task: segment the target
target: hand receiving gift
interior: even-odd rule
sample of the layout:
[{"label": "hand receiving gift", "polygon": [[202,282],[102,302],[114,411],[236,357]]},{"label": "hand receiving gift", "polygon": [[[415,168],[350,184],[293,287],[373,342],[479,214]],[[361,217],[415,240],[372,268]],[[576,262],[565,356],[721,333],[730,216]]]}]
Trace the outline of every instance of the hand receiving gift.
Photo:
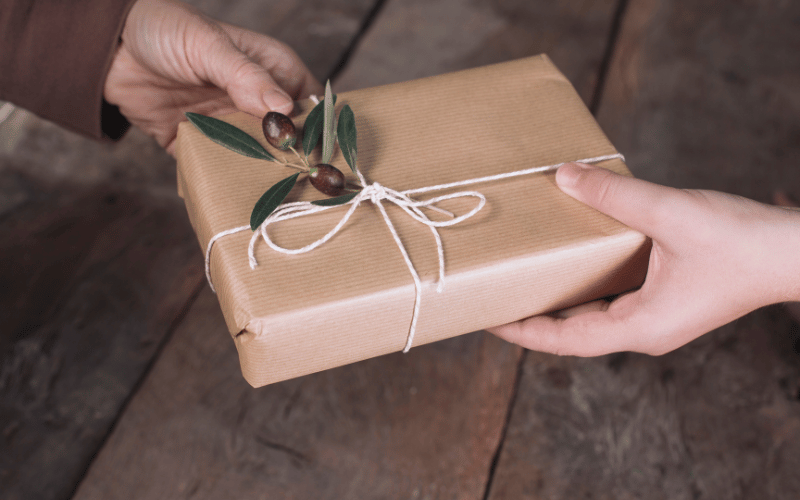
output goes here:
[{"label": "hand receiving gift", "polygon": [[490,329],[496,335],[534,350],[568,355],[591,356],[620,351],[633,351],[656,355],[676,349],[707,332],[762,306],[779,302],[800,300],[800,213],[719,192],[676,189],[618,175],[598,167],[571,164],[561,168],[556,177],[558,185],[564,192],[652,238],[653,242],[646,281],[640,289],[621,296],[610,302],[599,300],[549,316],[538,316]]}]

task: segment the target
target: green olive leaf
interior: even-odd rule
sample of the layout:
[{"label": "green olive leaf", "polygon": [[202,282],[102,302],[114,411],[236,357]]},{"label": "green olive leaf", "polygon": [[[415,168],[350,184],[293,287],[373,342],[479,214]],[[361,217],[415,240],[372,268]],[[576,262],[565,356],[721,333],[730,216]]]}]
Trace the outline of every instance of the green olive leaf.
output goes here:
[{"label": "green olive leaf", "polygon": [[298,172],[278,182],[265,192],[256,203],[251,214],[250,223],[251,228],[254,232],[264,221],[284,200],[294,186],[300,173]]},{"label": "green olive leaf", "polygon": [[206,136],[214,142],[244,156],[271,161],[277,161],[258,141],[248,134],[240,129],[221,120],[195,113],[187,112],[185,114],[188,120],[192,123]]},{"label": "green olive leaf", "polygon": [[329,198],[325,199],[312,201],[311,203],[315,205],[322,206],[332,206],[341,205],[346,203],[352,200],[360,192],[355,192],[342,195],[333,198]]},{"label": "green olive leaf", "polygon": [[357,134],[354,114],[349,105],[345,105],[340,112],[337,129],[337,136],[340,149],[346,161],[354,173],[356,173],[357,149]]},{"label": "green olive leaf", "polygon": [[[303,150],[306,157],[308,157],[316,146],[322,133],[324,116],[324,99],[316,105],[307,116],[304,126],[303,135]],[[333,103],[336,103],[337,94],[333,94]]]},{"label": "green olive leaf", "polygon": [[335,119],[334,104],[330,85],[330,81],[326,82],[324,105],[323,130],[322,135],[323,142],[322,149],[322,163],[328,164],[333,154],[335,142],[335,132],[334,123]]}]

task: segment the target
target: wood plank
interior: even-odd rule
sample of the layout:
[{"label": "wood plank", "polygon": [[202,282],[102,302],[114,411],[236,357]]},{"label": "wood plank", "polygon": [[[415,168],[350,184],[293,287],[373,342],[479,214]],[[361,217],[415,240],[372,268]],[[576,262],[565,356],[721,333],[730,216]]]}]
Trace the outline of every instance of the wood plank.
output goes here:
[{"label": "wood plank", "polygon": [[75,499],[156,498],[235,499],[252,498],[481,498],[486,470],[499,437],[519,350],[489,335],[475,334],[417,348],[406,355],[398,353],[254,390],[242,380],[236,351],[228,335],[214,295],[205,288],[119,423],[76,494]]},{"label": "wood plank", "polygon": [[0,283],[1,321],[4,326],[0,342],[3,363],[0,372],[0,426],[3,452],[0,456],[0,488],[5,499],[67,498],[177,316],[203,280],[201,260],[179,200],[110,186],[84,187],[62,183],[58,190],[32,189],[31,199],[0,222]]},{"label": "wood plank", "polygon": [[[588,2],[575,0],[558,2],[530,2],[523,0],[482,1],[468,0],[444,0],[433,2],[422,0],[388,1],[380,17],[386,20],[367,31],[352,60],[337,80],[336,89],[343,90],[380,85],[546,53],[570,80],[587,103],[592,98],[616,4],[615,0]],[[487,89],[487,98],[491,98],[491,89]]]},{"label": "wood plank", "polygon": [[[89,471],[75,496],[77,500],[125,498],[449,498],[482,499],[494,455],[498,447],[522,350],[481,332],[414,349],[407,355],[395,354],[254,390],[242,380],[234,348],[227,335],[215,299],[204,290],[176,332]],[[562,4],[449,0],[436,3],[397,0],[387,2],[334,87],[338,90],[397,81],[549,51],[575,81],[588,101],[591,96],[615,2],[567,2]]]},{"label": "wood plank", "polygon": [[663,499],[721,498],[732,499],[760,498],[795,499],[800,488],[797,472],[800,461],[800,366],[800,330],[780,308],[769,308],[748,316],[665,356],[655,358],[636,354],[621,354],[588,359],[528,353],[518,395],[489,499],[589,498],[602,499],[636,498]]},{"label": "wood plank", "polygon": [[273,37],[288,45],[294,49],[316,77],[324,84],[325,80],[336,68],[342,56],[360,30],[362,22],[378,0],[266,0],[262,1],[252,0],[225,1],[221,0],[190,0],[186,3],[193,4],[211,16]]},{"label": "wood plank", "polygon": [[800,176],[796,167],[800,162],[799,120],[800,100],[800,58],[795,56],[800,39],[797,23],[800,7],[796,2],[771,2],[758,5],[743,1],[694,3],[682,1],[631,0],[623,31],[609,74],[598,119],[618,148],[625,153],[635,174],[648,180],[677,187],[711,189],[734,193],[764,202],[771,202],[773,190],[780,188],[800,193]]},{"label": "wood plank", "polygon": [[[119,413],[202,282],[202,257],[181,200],[177,197],[174,160],[140,132],[132,130],[122,142],[113,145],[96,143],[66,132],[23,111],[17,111],[0,129],[0,284],[0,322],[0,449],[0,490],[4,499],[69,498]],[[277,34],[290,42],[310,63],[314,72],[321,77],[331,71],[372,5],[372,0],[319,2],[233,1],[212,0],[195,3],[226,21]]]},{"label": "wood plank", "polygon": [[[489,499],[606,498],[698,499],[797,498],[800,485],[800,327],[781,306],[762,309],[659,358],[624,353],[592,359],[565,358],[533,353],[528,354],[517,399]],[[790,2],[691,2],[683,0],[631,0],[604,91],[598,118],[637,176],[669,185],[717,189],[768,201],[772,190],[779,187],[800,192],[800,143],[797,139],[800,128],[800,62],[792,53],[800,44],[796,23],[800,6]]]}]

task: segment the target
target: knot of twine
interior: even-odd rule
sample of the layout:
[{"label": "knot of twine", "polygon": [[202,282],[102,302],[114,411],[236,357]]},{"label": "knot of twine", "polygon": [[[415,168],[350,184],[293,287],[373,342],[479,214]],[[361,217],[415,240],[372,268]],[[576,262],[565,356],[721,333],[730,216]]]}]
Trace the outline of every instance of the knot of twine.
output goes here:
[{"label": "knot of twine", "polygon": [[[248,256],[251,269],[255,269],[258,263],[255,257],[255,246],[260,236],[269,247],[278,252],[291,255],[310,252],[328,241],[339,232],[362,202],[369,201],[377,206],[403,257],[415,284],[415,302],[407,339],[403,352],[408,352],[413,343],[421,303],[422,283],[406,249],[384,207],[383,201],[394,203],[414,219],[430,228],[437,246],[439,270],[437,292],[443,292],[445,277],[445,264],[443,247],[438,228],[455,225],[473,216],[484,207],[486,200],[484,195],[475,191],[463,191],[435,197],[420,201],[414,199],[410,195],[453,188],[473,184],[498,180],[524,175],[554,170],[568,162],[555,164],[432,186],[399,191],[384,186],[376,182],[369,184],[359,170],[355,171],[364,188],[350,201],[342,205],[322,206],[306,202],[292,202],[279,205],[253,233],[248,248]],[[332,230],[319,239],[301,248],[288,249],[274,243],[266,230],[270,224],[305,216],[345,206],[351,206]],[[450,199],[472,197],[478,200],[474,208],[464,215],[457,216],[436,206],[440,202]],[[219,232],[209,240],[205,257],[205,273],[211,289],[215,292],[210,273],[210,257],[213,244],[222,237],[248,230],[250,226],[246,225]],[[624,160],[624,155],[616,154],[573,160],[579,163],[594,163],[614,159]],[[421,209],[429,209],[449,216],[450,220],[440,221],[431,220]]]}]

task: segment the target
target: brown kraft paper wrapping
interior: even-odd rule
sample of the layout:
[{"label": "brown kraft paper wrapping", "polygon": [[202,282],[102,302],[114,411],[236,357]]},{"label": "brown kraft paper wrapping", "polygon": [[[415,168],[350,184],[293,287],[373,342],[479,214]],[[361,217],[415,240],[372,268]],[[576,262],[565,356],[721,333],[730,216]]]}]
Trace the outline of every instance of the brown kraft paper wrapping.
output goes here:
[{"label": "brown kraft paper wrapping", "polygon": [[[554,183],[554,172],[546,172],[412,196],[420,200],[457,191],[476,190],[487,197],[486,207],[459,225],[438,229],[444,245],[446,279],[443,293],[437,293],[438,259],[432,231],[391,203],[383,202],[423,282],[422,297],[414,347],[626,291],[642,284],[647,268],[648,241],[644,236],[563,194]],[[377,207],[368,201],[361,204],[343,229],[329,241],[306,255],[287,255],[275,252],[260,240],[255,249],[259,266],[251,271],[247,259],[250,230],[221,238],[214,244],[210,261],[211,274],[226,321],[238,350],[245,379],[256,387],[397,351],[404,348],[414,307],[415,289],[411,274]],[[338,96],[337,111],[346,103],[352,107],[358,125],[358,167],[368,180],[400,191],[617,153],[567,80],[544,55],[530,58],[413,81],[343,93]],[[276,163],[244,157],[210,141],[189,123],[182,123],[177,137],[178,186],[203,251],[214,234],[249,223],[251,209],[266,189],[295,171]],[[323,236],[339,222],[347,206],[269,226],[274,242],[286,248],[300,248]],[[222,117],[256,138],[274,154],[298,161],[268,146],[261,133],[260,120],[244,113]],[[324,199],[305,179],[298,182],[286,201]],[[439,206],[460,215],[473,209],[475,198],[443,201]],[[337,147],[331,163],[356,181]],[[299,129],[314,103],[302,100],[295,122]],[[601,166],[630,176],[622,160],[600,162]],[[443,216],[428,211],[432,220]]]}]

